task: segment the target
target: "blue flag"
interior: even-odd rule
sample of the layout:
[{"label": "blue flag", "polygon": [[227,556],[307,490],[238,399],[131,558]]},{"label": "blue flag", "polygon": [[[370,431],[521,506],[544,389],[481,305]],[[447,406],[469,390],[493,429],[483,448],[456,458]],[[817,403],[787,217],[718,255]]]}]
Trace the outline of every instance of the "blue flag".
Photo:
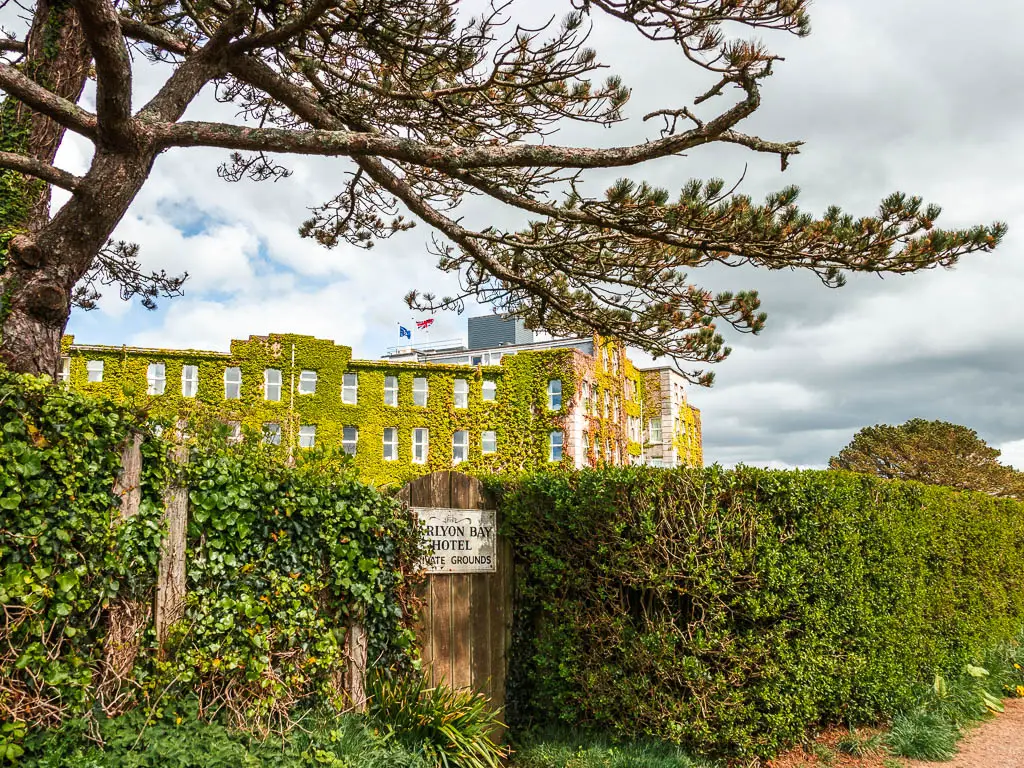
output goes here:
[{"label": "blue flag", "polygon": [[411,331],[403,326],[399,325],[400,335],[400,339],[406,337],[411,340],[412,336]]}]

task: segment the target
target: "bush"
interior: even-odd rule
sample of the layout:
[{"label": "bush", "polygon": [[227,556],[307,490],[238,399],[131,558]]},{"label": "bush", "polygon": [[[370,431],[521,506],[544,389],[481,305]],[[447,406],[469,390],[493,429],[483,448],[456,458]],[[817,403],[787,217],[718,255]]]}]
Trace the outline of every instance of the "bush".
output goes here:
[{"label": "bush", "polygon": [[373,676],[369,688],[369,714],[379,727],[424,758],[428,765],[446,768],[498,768],[508,751],[494,742],[491,737],[502,727],[499,717],[485,696],[464,690],[454,690],[446,686],[428,687],[425,677],[417,675],[390,679],[382,674]]},{"label": "bush", "polygon": [[[147,427],[141,414],[106,403],[99,403],[48,384],[48,380],[10,374],[0,367],[0,722],[22,722],[33,726],[57,724],[69,714],[79,714],[91,708],[105,667],[103,656],[111,606],[145,603],[153,592],[160,541],[160,491],[166,479],[166,448]],[[139,514],[117,524],[120,500],[112,490],[120,468],[120,448],[132,432],[143,432],[144,477]]]},{"label": "bush", "polygon": [[[208,431],[191,424],[191,456],[183,477],[189,489],[185,614],[159,654],[150,614],[162,538],[162,493],[171,478],[170,446],[145,414],[69,392],[42,379],[13,375],[0,368],[0,722],[19,725],[0,734],[0,760],[16,756],[27,730],[57,726],[73,718],[113,716],[141,702],[152,711],[193,693],[205,718],[226,710],[228,722],[262,732],[283,727],[298,709],[340,707],[347,627],[358,623],[367,630],[369,659],[392,668],[410,664],[413,651],[410,577],[419,554],[420,530],[395,501],[358,482],[350,462],[335,455],[309,453],[294,468],[281,464],[257,438],[229,447],[224,428]],[[119,499],[113,491],[122,447],[131,434],[143,434],[142,502],[138,514],[120,521]]]},{"label": "bush", "polygon": [[842,472],[789,472],[749,469],[668,470],[630,468],[492,480],[516,560],[516,601],[507,711],[513,726],[559,722],[629,738],[650,737],[729,757],[767,756],[796,741],[815,723],[870,722],[914,706],[918,682],[957,669],[1017,632],[1024,623],[1024,508],[1017,502],[912,483],[891,482]]},{"label": "bush", "polygon": [[354,715],[314,717],[284,736],[272,735],[262,738],[199,719],[197,700],[188,699],[154,719],[140,709],[113,719],[101,719],[93,723],[73,720],[57,730],[34,733],[25,743],[26,751],[20,768],[164,768],[169,765],[178,768],[433,768],[401,745],[376,732]]}]

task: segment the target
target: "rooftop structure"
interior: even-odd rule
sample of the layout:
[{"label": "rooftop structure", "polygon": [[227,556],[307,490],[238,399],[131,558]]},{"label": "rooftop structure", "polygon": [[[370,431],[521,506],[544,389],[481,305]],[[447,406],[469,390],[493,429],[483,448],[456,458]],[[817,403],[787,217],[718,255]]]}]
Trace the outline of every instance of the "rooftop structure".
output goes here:
[{"label": "rooftop structure", "polygon": [[493,471],[644,463],[666,466],[702,464],[700,412],[686,402],[683,378],[671,368],[637,369],[619,343],[601,338],[536,341],[515,322],[489,323],[490,318],[470,318],[470,344],[438,344],[393,351],[381,360],[353,360],[350,348],[307,336],[278,334],[231,341],[230,353],[75,344],[73,337],[66,337],[62,378],[75,390],[147,407],[156,416],[175,418],[204,414],[225,421],[239,440],[246,433],[290,453],[320,445],[350,453],[364,480],[379,485],[400,483],[417,475],[458,465],[460,469]]}]

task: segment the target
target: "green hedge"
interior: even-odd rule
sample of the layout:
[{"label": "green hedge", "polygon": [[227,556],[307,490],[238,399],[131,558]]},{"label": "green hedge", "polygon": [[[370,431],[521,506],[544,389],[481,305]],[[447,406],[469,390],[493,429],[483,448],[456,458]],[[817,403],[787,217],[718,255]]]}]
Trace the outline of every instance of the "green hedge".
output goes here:
[{"label": "green hedge", "polygon": [[507,713],[514,725],[563,723],[633,737],[651,736],[723,756],[769,756],[819,723],[871,721],[912,704],[916,683],[959,668],[993,645],[1012,638],[1024,623],[1024,506],[1016,502],[913,483],[888,482],[849,473],[739,469],[727,472],[716,467],[703,470],[622,469],[491,481],[516,556],[516,606]]},{"label": "green hedge", "polygon": [[[338,705],[338,686],[345,664],[345,630],[354,621],[367,627],[370,661],[388,667],[412,664],[413,638],[408,612],[413,564],[419,556],[419,532],[397,502],[358,482],[350,462],[333,454],[310,453],[295,467],[284,466],[256,436],[237,446],[226,445],[226,428],[190,425],[192,455],[184,476],[190,498],[186,569],[188,592],[184,619],[174,628],[169,645],[158,653],[151,613],[163,527],[161,495],[175,471],[167,457],[170,446],[144,413],[66,391],[44,380],[0,371],[0,720],[37,728],[102,711],[113,715],[141,702],[155,713],[186,693],[197,697],[205,714],[227,711],[235,723],[259,729],[283,725],[297,706]],[[120,449],[130,434],[143,432],[142,507],[137,515],[119,523],[119,500],[112,490],[120,468]],[[110,627],[142,627],[133,637],[110,638]],[[0,748],[12,737],[0,733]]]}]

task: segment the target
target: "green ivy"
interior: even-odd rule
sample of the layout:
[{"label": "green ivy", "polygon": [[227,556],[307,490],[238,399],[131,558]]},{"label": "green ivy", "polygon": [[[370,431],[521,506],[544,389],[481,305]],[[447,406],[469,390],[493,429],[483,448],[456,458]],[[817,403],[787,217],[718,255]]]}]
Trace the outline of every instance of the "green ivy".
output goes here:
[{"label": "green ivy", "polygon": [[1024,506],[1012,500],[838,472],[779,471],[711,468],[704,470],[621,469],[572,473],[547,473],[490,482],[515,551],[515,611],[507,712],[514,725],[558,724],[604,731],[626,738],[652,737],[736,759],[770,756],[818,724],[876,722],[913,704],[916,683],[960,669],[992,647],[1014,638],[1024,625]]},{"label": "green ivy", "polygon": [[[228,447],[224,428],[209,434],[199,416],[188,425],[190,456],[183,473],[168,460],[170,444],[156,435],[154,421],[141,412],[55,387],[47,380],[0,371],[0,719],[38,728],[107,708],[112,699],[103,692],[110,654],[134,656],[134,669],[118,685],[116,711],[140,702],[155,713],[185,692],[196,695],[205,713],[228,712],[234,722],[259,731],[287,722],[298,707],[344,707],[339,684],[344,670],[346,631],[355,622],[366,628],[371,663],[392,670],[410,666],[414,657],[412,623],[414,563],[421,557],[419,528],[394,500],[357,481],[351,461],[328,451],[309,451],[292,467],[256,440]],[[163,494],[171,481],[186,483],[190,497],[186,563],[187,597],[183,619],[172,627],[170,642],[157,649],[150,615],[163,532]],[[126,439],[143,434],[142,500],[138,514],[122,521],[114,488]],[[108,634],[114,613],[130,606],[140,618],[139,652]]]},{"label": "green ivy", "polygon": [[136,413],[110,403],[98,403],[51,386],[46,380],[0,372],[0,607],[0,719],[40,724],[59,720],[64,714],[91,706],[100,670],[108,610],[115,602],[145,599],[153,587],[160,540],[160,490],[165,478],[165,448],[148,432],[143,447],[147,472],[143,475],[141,507],[137,515],[119,522],[119,500],[112,491],[120,466],[120,448],[130,433],[145,429]]},{"label": "green ivy", "polygon": [[[580,396],[580,381],[586,375],[619,400],[623,416],[619,424],[602,413],[587,420],[591,443],[603,446],[606,439],[620,446],[622,458],[640,455],[640,443],[629,441],[625,426],[627,416],[640,417],[647,378],[633,367],[620,345],[595,337],[595,348],[603,351],[598,361],[573,349],[525,351],[505,356],[497,367],[352,360],[350,348],[306,336],[274,334],[232,342],[230,354],[174,350],[73,346],[73,337],[64,337],[64,353],[71,356],[70,385],[72,389],[139,407],[171,424],[176,418],[211,418],[237,422],[258,438],[265,423],[281,424],[281,454],[296,455],[300,425],[316,425],[316,444],[332,450],[341,448],[343,427],[355,426],[359,429],[355,464],[363,480],[378,486],[397,486],[419,475],[452,468],[452,439],[454,431],[467,430],[470,435],[468,460],[458,466],[461,471],[480,473],[572,467],[574,462],[567,449],[560,463],[548,462],[549,433],[565,429],[568,443],[567,413]],[[149,363],[165,363],[166,391],[162,396],[146,395],[146,374]],[[226,367],[240,367],[243,381],[240,400],[224,400],[223,374]],[[411,463],[413,428],[428,428],[430,445],[426,464]],[[276,402],[264,400],[263,383],[266,368],[282,371],[282,399]],[[199,390],[195,399],[181,396],[182,365],[198,366]],[[341,402],[342,379],[345,372],[359,374],[358,403],[351,405]],[[383,430],[392,427],[398,430],[398,460],[383,459]],[[315,370],[318,375],[316,394],[296,394],[301,370]],[[563,408],[548,410],[547,385],[550,379],[561,379]],[[415,377],[428,378],[428,407],[413,404],[412,385]],[[399,378],[399,401],[395,408],[384,404],[384,384],[387,376]],[[468,408],[454,407],[454,380],[469,381]],[[87,360],[104,361],[103,382],[87,382]],[[482,454],[480,432],[496,431],[497,453]],[[495,402],[482,400],[483,379],[497,382]],[[609,460],[599,452],[590,451],[587,463],[595,465]],[[614,371],[606,364],[611,354],[621,361]],[[627,396],[626,381],[636,395]]]}]

